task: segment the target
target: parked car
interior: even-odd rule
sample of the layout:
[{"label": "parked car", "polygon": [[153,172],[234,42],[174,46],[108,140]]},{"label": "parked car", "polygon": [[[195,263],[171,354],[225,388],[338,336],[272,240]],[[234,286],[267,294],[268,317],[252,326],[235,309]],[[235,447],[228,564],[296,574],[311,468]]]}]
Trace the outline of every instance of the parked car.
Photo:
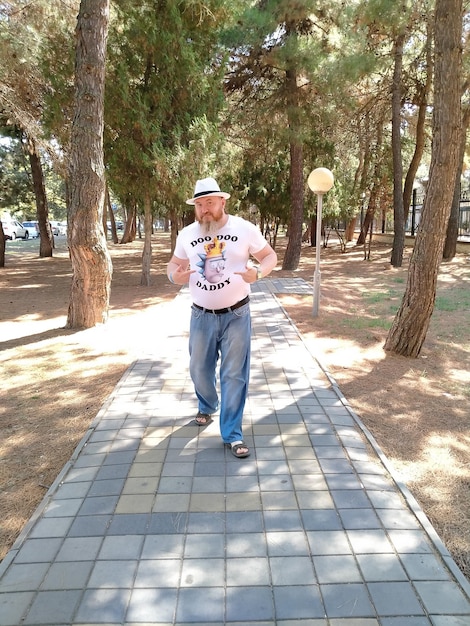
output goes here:
[{"label": "parked car", "polygon": [[25,221],[27,222],[23,222],[23,227],[27,229],[29,234],[29,237],[34,238],[40,237],[39,236],[39,229],[38,222],[36,221]]},{"label": "parked car", "polygon": [[50,223],[53,235],[66,235],[67,233],[67,222],[51,221]]},{"label": "parked car", "polygon": [[1,220],[4,233],[6,239],[13,240],[19,238],[21,238],[25,240],[29,238],[29,230],[24,227],[21,223],[16,220],[5,220]]}]

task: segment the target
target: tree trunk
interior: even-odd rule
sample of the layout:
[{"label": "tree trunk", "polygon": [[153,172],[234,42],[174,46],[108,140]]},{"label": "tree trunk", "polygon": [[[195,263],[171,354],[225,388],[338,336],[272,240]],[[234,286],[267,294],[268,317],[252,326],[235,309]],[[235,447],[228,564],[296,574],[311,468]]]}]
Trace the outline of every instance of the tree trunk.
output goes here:
[{"label": "tree trunk", "polygon": [[136,223],[137,207],[134,201],[133,206],[127,211],[127,217],[124,231],[123,235],[121,239],[121,244],[129,243],[135,240],[136,232]]},{"label": "tree trunk", "polygon": [[282,270],[297,270],[301,254],[302,232],[304,212],[304,191],[303,168],[303,145],[298,139],[301,135],[298,118],[299,110],[297,78],[296,70],[290,69],[286,73],[286,82],[288,97],[287,113],[289,122],[290,138],[290,187],[291,209],[288,230],[289,238],[282,266]]},{"label": "tree trunk", "polygon": [[67,323],[67,328],[89,328],[108,319],[112,264],[102,227],[102,215],[105,197],[105,184],[103,158],[103,104],[105,69],[106,45],[109,17],[109,0],[81,0],[76,30],[75,101],[75,115],[72,129],[69,174],[69,195],[68,240],[73,272]]},{"label": "tree trunk", "polygon": [[150,286],[150,276],[152,256],[151,233],[152,235],[152,222],[151,199],[149,190],[146,189],[144,197],[144,244],[142,260],[142,267],[141,280],[140,284],[143,286]]},{"label": "tree trunk", "polygon": [[5,267],[5,256],[6,242],[3,227],[0,220],[0,267]]},{"label": "tree trunk", "polygon": [[428,104],[428,96],[430,92],[432,83],[432,32],[430,20],[427,20],[427,27],[426,54],[426,80],[420,91],[418,98],[418,112],[416,128],[415,149],[405,179],[403,194],[404,219],[405,225],[408,218],[412,196],[415,177],[424,151],[426,136],[426,119]]},{"label": "tree trunk", "polygon": [[419,355],[427,333],[434,306],[439,266],[442,258],[446,228],[450,212],[458,163],[461,120],[460,95],[461,91],[461,70],[462,0],[436,0],[435,19],[435,57],[434,84],[435,90],[433,120],[433,140],[429,182],[424,202],[423,211],[410,263],[407,284],[402,302],[385,342],[384,349],[404,356],[415,357]]},{"label": "tree trunk", "polygon": [[457,250],[457,244],[460,213],[460,196],[461,188],[460,181],[465,157],[466,145],[466,138],[468,126],[470,122],[470,107],[466,106],[463,111],[462,116],[462,124],[461,137],[459,147],[459,158],[453,198],[451,211],[447,228],[446,237],[443,253],[443,259],[447,261],[454,258]]},{"label": "tree trunk", "polygon": [[397,36],[395,43],[394,60],[394,72],[392,90],[392,144],[393,166],[393,177],[394,181],[393,188],[394,220],[394,235],[391,258],[391,263],[393,267],[401,267],[403,259],[403,255],[405,240],[405,226],[403,204],[403,167],[401,149],[401,105],[402,83],[403,49],[405,34],[402,33]]},{"label": "tree trunk", "polygon": [[44,258],[53,257],[54,239],[48,216],[48,205],[42,166],[37,151],[35,143],[32,139],[27,138],[27,149],[30,165],[36,203],[38,223],[40,236],[40,242],[39,257]]}]

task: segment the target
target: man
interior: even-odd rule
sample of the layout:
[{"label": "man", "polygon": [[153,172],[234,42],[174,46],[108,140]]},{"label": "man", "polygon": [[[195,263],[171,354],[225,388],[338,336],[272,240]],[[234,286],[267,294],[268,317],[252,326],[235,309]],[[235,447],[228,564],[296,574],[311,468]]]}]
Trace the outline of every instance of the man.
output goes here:
[{"label": "man", "polygon": [[[212,415],[219,407],[219,400],[216,388],[216,365],[220,356],[220,433],[224,443],[236,458],[249,457],[250,451],[243,439],[242,422],[249,378],[251,339],[251,323],[249,303],[250,284],[270,273],[277,263],[277,255],[256,226],[240,217],[227,214],[224,207],[230,194],[221,191],[214,177],[196,181],[194,197],[187,200],[187,204],[194,205],[196,221],[183,229],[178,235],[174,253],[167,267],[168,278],[173,284],[184,285],[188,283],[192,300],[189,344],[190,358],[190,372],[198,402],[198,412],[194,421],[199,427],[212,423]],[[249,257],[254,257],[259,266],[253,264]]]}]

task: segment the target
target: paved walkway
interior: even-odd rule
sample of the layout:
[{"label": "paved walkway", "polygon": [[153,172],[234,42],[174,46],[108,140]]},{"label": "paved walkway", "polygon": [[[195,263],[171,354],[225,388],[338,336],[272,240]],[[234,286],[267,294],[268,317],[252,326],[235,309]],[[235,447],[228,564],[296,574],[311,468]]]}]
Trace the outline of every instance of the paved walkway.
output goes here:
[{"label": "paved walkway", "polygon": [[161,305],[145,352],[127,371],[0,568],[0,625],[201,626],[242,625],[265,626],[470,626],[469,586],[409,492],[392,479],[383,455],[357,420],[335,384],[305,347],[271,290],[311,290],[305,282],[263,280],[252,297],[254,329],[252,379],[245,415],[245,436],[253,452],[248,459],[234,459],[221,445],[217,421],[200,430],[190,422],[197,409],[187,368],[188,294],[183,290],[169,305]]}]

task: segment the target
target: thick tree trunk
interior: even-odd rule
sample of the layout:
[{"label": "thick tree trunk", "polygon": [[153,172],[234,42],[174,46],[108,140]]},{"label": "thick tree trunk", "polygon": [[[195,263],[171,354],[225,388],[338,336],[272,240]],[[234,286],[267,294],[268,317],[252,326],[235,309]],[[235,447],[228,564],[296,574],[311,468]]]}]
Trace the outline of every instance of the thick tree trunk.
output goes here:
[{"label": "thick tree trunk", "polygon": [[384,346],[386,350],[405,356],[415,357],[419,355],[427,333],[434,306],[439,266],[442,258],[446,228],[450,212],[458,163],[461,120],[460,98],[461,88],[461,68],[462,0],[436,0],[435,27],[435,89],[433,123],[433,140],[429,184],[424,201],[423,212],[410,263],[407,284],[401,306],[395,318]]},{"label": "thick tree trunk", "polygon": [[394,71],[392,91],[392,144],[393,166],[393,177],[394,181],[393,188],[394,218],[394,235],[391,258],[391,264],[395,267],[401,267],[403,259],[403,255],[405,240],[405,226],[403,204],[403,169],[401,149],[401,104],[402,82],[403,48],[405,34],[401,33],[396,39],[395,43],[394,60]]},{"label": "thick tree trunk", "polygon": [[40,237],[40,243],[39,256],[44,258],[53,257],[54,239],[48,216],[48,206],[42,166],[34,142],[28,139],[28,152],[35,196]]},{"label": "thick tree trunk", "polygon": [[88,328],[107,320],[112,272],[112,264],[102,227],[102,215],[105,198],[105,184],[103,158],[103,106],[106,45],[109,17],[109,0],[82,0],[77,22],[76,35],[76,46],[75,91],[76,107],[72,130],[69,177],[69,196],[68,241],[73,270],[71,292],[67,322],[68,328]]}]

